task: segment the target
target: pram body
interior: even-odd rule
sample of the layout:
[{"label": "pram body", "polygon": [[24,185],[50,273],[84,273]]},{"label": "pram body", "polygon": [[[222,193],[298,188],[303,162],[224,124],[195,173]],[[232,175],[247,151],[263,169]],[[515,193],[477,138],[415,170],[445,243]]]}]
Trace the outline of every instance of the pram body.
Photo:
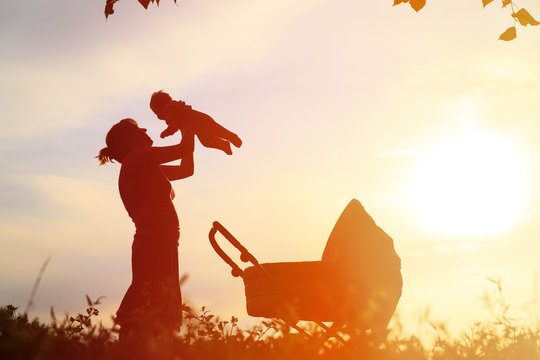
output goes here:
[{"label": "pram body", "polygon": [[[270,318],[279,318],[294,326],[300,320],[312,321],[329,330],[322,322],[331,322],[339,327],[345,325],[350,326],[356,329],[377,331],[385,329],[394,311],[401,294],[402,283],[399,258],[395,253],[392,239],[377,227],[358,200],[353,199],[342,213],[329,238],[321,261],[285,262],[259,264],[256,258],[250,253],[219,222],[214,222],[209,235],[210,241],[214,249],[222,259],[232,267],[232,275],[236,277],[241,276],[244,282],[247,312],[250,316]],[[240,251],[240,259],[245,262],[252,262],[251,266],[242,271],[218,245],[214,237],[218,231]],[[376,252],[386,252],[387,254],[370,254],[367,246],[358,246],[358,241],[367,234],[375,241],[382,243],[374,247]],[[368,268],[381,261],[387,263],[379,265],[386,270]],[[354,240],[352,246],[342,239],[351,237],[361,238]]]},{"label": "pram body", "polygon": [[256,266],[252,266],[244,270],[243,278],[245,287],[247,313],[252,316],[271,318],[289,318],[293,320],[303,320],[327,322],[333,322],[337,319],[343,318],[342,307],[347,285],[344,279],[344,270],[337,262],[308,261],[302,262],[265,263],[260,265],[264,270]]}]

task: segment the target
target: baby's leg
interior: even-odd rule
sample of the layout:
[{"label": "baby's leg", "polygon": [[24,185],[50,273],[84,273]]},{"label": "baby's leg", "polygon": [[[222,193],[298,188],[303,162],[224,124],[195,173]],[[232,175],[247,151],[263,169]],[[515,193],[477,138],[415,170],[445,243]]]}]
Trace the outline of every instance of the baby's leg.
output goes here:
[{"label": "baby's leg", "polygon": [[199,140],[202,145],[206,147],[218,149],[224,151],[227,155],[232,155],[232,152],[231,147],[229,141],[222,139],[214,137],[204,137],[198,136]]},{"label": "baby's leg", "polygon": [[212,127],[212,131],[215,136],[229,141],[236,147],[240,148],[242,144],[242,140],[236,134],[225,128],[216,122],[214,122],[214,126]]}]

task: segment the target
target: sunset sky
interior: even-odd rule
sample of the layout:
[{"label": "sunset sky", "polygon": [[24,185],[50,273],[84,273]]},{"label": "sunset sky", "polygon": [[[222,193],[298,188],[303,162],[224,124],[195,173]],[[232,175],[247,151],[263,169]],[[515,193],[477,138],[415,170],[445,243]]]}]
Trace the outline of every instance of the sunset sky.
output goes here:
[{"label": "sunset sky", "polygon": [[[104,145],[105,134],[112,125],[124,117],[134,117],[159,146],[179,142],[179,138],[159,140],[165,124],[155,118],[148,105],[151,93],[162,88],[239,134],[245,144],[231,156],[196,144],[194,177],[173,183],[181,225],[180,272],[190,274],[182,290],[184,299],[197,307],[204,305],[222,317],[239,316],[246,324],[254,321],[246,315],[242,280],[235,278],[209,245],[208,232],[214,219],[226,226],[261,262],[318,260],[338,215],[352,198],[358,198],[377,223],[393,238],[402,262],[404,289],[398,310],[413,332],[419,315],[429,306],[433,317],[458,330],[490,314],[479,297],[492,286],[486,278],[500,279],[515,318],[531,319],[536,308],[522,306],[533,299],[540,254],[540,119],[540,28],[519,27],[517,39],[507,43],[496,39],[514,22],[497,1],[482,10],[482,1],[431,1],[417,14],[407,4],[392,7],[392,1],[232,0],[163,1],[145,11],[135,0],[120,0],[108,20],[103,16],[104,1],[51,0],[46,2],[20,0],[0,3],[0,78],[2,129],[0,139],[0,305],[14,304],[24,309],[40,267],[51,256],[29,315],[48,319],[49,308],[72,313],[84,310],[84,295],[106,296],[100,309],[107,318],[114,313],[131,280],[130,249],[134,227],[122,205],[117,188],[118,163],[100,167],[94,157]],[[540,20],[540,4],[525,0],[519,3]]]}]

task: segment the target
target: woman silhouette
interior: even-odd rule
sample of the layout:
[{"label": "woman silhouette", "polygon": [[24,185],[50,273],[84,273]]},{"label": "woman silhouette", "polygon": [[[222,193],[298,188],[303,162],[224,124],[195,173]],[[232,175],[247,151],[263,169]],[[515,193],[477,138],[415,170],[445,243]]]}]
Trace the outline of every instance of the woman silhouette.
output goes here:
[{"label": "woman silhouette", "polygon": [[[194,136],[190,126],[182,130],[182,141],[177,145],[162,147],[153,147],[153,142],[144,129],[139,127],[134,119],[123,119],[112,127],[106,137],[107,147],[100,151],[98,157],[101,165],[115,160],[121,163],[119,178],[119,192],[124,205],[136,228],[132,249],[132,282],[118,309],[116,322],[121,326],[120,335],[121,342],[142,345],[139,340],[148,340],[154,336],[170,336],[173,332],[178,331],[182,321],[182,305],[179,280],[178,261],[179,221],[173,202],[174,194],[170,181],[186,178],[194,174],[193,154],[194,150]],[[180,165],[161,165],[177,159],[181,159]]]}]

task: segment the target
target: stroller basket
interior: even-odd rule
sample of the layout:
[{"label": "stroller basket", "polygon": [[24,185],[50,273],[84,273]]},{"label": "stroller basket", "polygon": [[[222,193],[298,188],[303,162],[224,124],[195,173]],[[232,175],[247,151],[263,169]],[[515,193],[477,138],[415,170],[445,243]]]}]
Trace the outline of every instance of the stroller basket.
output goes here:
[{"label": "stroller basket", "polygon": [[[233,268],[231,272],[234,277],[242,277],[244,282],[247,312],[250,316],[272,318],[279,318],[294,322],[301,320],[323,322],[345,321],[352,312],[351,307],[345,305],[351,297],[351,291],[353,282],[343,266],[336,261],[316,261],[265,263],[259,264],[255,257],[251,254],[218,222],[214,222],[209,237],[212,246],[221,258]],[[243,270],[218,246],[215,236],[218,231],[234,246],[241,252],[240,259],[245,262],[250,262],[254,265]]]},{"label": "stroller basket", "polygon": [[250,316],[273,318],[284,318],[291,317],[297,320],[324,321],[333,321],[344,316],[340,312],[342,308],[346,286],[343,280],[343,269],[334,262],[312,261],[308,262],[298,262],[266,263],[259,266],[252,266],[245,269],[242,277],[244,281],[247,311]]}]

